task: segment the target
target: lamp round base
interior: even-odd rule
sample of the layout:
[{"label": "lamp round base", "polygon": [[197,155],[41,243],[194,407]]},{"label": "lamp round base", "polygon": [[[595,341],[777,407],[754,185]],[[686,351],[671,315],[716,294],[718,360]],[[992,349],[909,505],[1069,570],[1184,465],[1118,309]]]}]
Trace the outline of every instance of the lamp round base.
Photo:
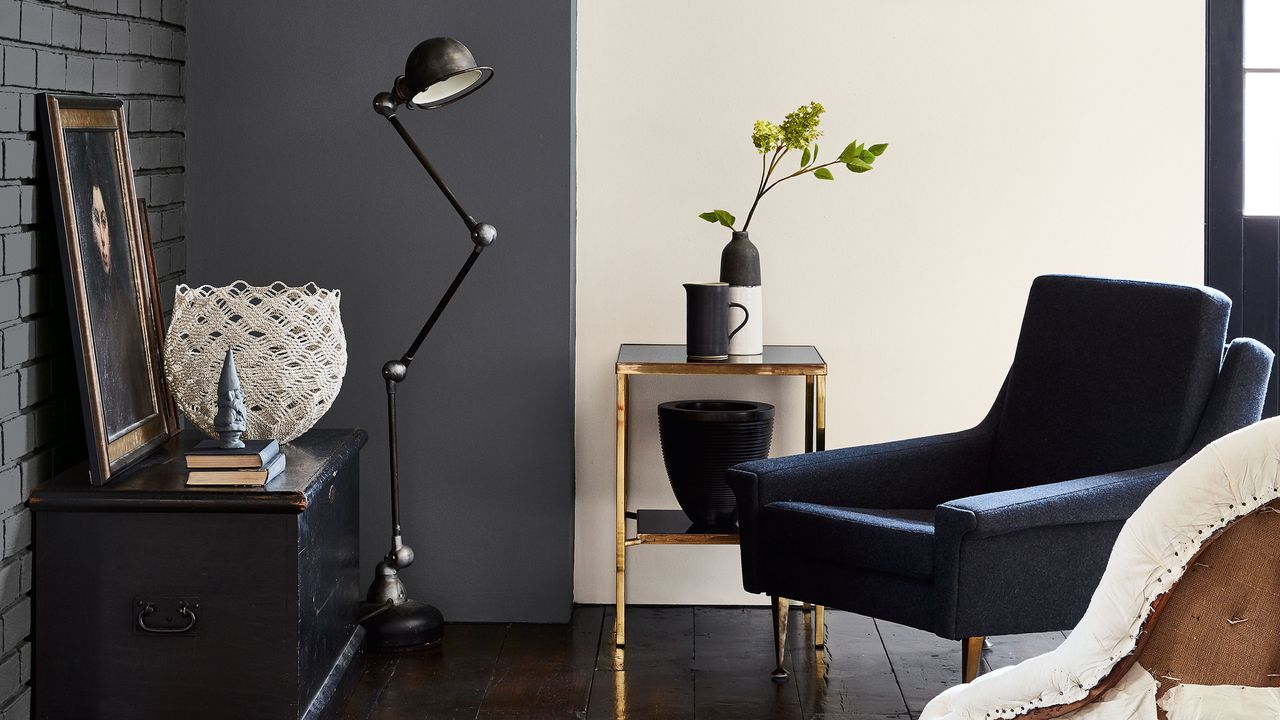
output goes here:
[{"label": "lamp round base", "polygon": [[408,600],[377,613],[362,623],[366,631],[366,644],[372,650],[411,650],[438,645],[442,642],[444,631],[444,620],[441,612],[433,606],[413,600]]}]

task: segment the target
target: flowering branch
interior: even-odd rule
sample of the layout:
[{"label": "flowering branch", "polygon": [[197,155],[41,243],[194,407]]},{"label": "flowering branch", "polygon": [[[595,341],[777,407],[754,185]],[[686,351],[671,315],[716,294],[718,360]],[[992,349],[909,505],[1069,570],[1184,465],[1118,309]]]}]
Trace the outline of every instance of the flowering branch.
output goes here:
[{"label": "flowering branch", "polygon": [[[888,146],[885,142],[867,147],[856,140],[847,145],[835,160],[818,164],[819,147],[815,140],[823,134],[819,128],[821,114],[826,110],[820,103],[811,102],[790,113],[778,124],[764,120],[755,121],[751,141],[761,155],[762,171],[756,194],[742,228],[746,232],[761,198],[780,183],[808,173],[821,180],[835,180],[829,166],[843,164],[853,173],[862,173],[872,170],[875,159],[883,154]],[[799,169],[770,182],[782,158],[791,150],[802,150]],[[736,218],[726,210],[718,209],[698,214],[701,219],[735,229]],[[766,159],[771,150],[773,154],[771,159]]]}]

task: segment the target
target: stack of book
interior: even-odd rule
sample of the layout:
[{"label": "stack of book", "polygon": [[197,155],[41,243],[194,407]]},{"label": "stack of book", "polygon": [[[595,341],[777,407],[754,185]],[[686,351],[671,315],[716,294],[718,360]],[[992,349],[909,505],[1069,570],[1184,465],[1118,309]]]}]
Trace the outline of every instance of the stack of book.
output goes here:
[{"label": "stack of book", "polygon": [[243,440],[245,448],[229,449],[219,447],[219,441],[211,439],[198,443],[193,450],[187,452],[185,456],[188,473],[187,485],[263,486],[285,469],[286,458],[275,439],[265,440]]}]

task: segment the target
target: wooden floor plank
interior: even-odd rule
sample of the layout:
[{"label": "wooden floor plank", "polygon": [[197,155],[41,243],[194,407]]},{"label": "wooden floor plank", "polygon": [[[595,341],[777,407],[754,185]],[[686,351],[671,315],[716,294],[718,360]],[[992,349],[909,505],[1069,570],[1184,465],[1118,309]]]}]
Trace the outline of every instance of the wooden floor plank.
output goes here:
[{"label": "wooden floor plank", "polygon": [[615,652],[611,635],[613,616],[612,607],[605,610],[603,638],[598,653],[588,709],[587,720],[648,720],[654,718],[690,720],[694,717],[694,647],[693,610],[689,607],[633,607],[628,609],[628,644],[625,650]]},{"label": "wooden floor plank", "polygon": [[873,620],[867,617],[828,609],[826,616],[828,648],[815,651],[813,644],[811,613],[803,616],[793,613],[791,626],[800,629],[800,637],[791,637],[792,680],[797,686],[806,718],[853,720],[857,718],[907,718],[908,710]]},{"label": "wooden floor plank", "polygon": [[365,652],[363,665],[359,671],[351,693],[345,700],[343,706],[336,716],[342,720],[367,720],[380,696],[393,676],[400,657],[398,654]]},{"label": "wooden floor plank", "polygon": [[493,673],[493,677],[476,716],[478,720],[493,720],[499,718],[581,718],[586,714],[602,629],[603,607],[576,607],[568,625],[539,625],[517,624],[509,627]]},{"label": "wooden floor plank", "polygon": [[475,718],[488,689],[507,631],[507,625],[449,625],[441,647],[404,653],[399,659],[393,675],[368,715],[369,720],[399,720],[411,718],[427,720],[450,718]]},{"label": "wooden floor plank", "polygon": [[907,708],[913,717],[918,716],[925,704],[943,690],[961,681],[961,647],[958,641],[945,640],[933,634],[896,624],[877,620],[875,624],[883,641]]},{"label": "wooden floor plank", "polygon": [[769,611],[756,608],[724,608],[696,607],[694,611],[694,683],[695,717],[699,720],[739,720],[746,718],[765,720],[801,720],[803,715],[796,683],[775,683],[768,678],[774,664],[768,640],[773,630]]},{"label": "wooden floor plank", "polygon": [[1016,664],[1024,660],[1050,651],[1058,647],[1065,638],[1061,632],[1001,636],[989,637],[992,647],[983,654],[982,664],[984,672]]}]

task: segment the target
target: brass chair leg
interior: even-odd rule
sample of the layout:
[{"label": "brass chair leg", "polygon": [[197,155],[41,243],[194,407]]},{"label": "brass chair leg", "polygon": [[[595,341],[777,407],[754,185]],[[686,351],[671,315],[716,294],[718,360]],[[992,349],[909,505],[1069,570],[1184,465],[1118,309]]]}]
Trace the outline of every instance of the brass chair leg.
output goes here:
[{"label": "brass chair leg", "polygon": [[788,674],[784,667],[789,609],[789,601],[785,598],[777,596],[771,596],[771,608],[773,621],[776,667],[771,674],[772,678],[777,681],[786,681]]},{"label": "brass chair leg", "polygon": [[979,673],[982,654],[985,638],[980,636],[962,639],[962,682],[967,683],[972,682]]}]

